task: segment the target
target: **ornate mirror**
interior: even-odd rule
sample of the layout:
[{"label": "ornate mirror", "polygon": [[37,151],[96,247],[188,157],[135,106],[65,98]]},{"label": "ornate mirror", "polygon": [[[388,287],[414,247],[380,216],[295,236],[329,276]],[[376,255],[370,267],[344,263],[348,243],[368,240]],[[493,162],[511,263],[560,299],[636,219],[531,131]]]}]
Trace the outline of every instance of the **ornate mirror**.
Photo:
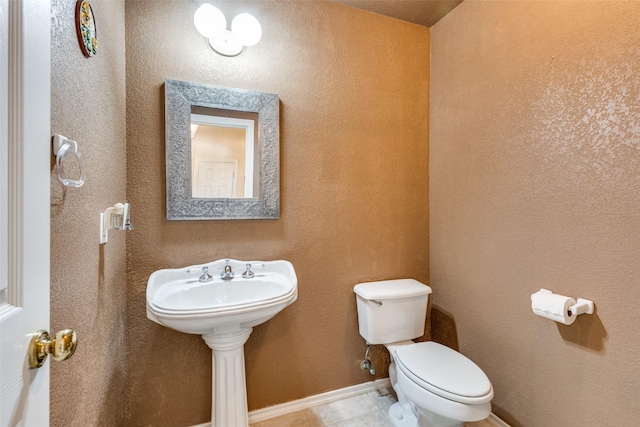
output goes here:
[{"label": "ornate mirror", "polygon": [[165,80],[167,203],[167,219],[172,220],[235,219],[279,219],[279,95],[172,80]]}]

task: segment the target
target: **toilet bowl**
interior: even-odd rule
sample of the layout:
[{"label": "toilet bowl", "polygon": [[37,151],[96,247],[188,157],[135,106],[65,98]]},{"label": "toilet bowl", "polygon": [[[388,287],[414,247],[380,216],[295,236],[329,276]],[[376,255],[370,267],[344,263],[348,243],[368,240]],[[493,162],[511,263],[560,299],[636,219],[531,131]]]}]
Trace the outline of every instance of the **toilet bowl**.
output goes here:
[{"label": "toilet bowl", "polygon": [[433,342],[414,343],[410,340],[423,335],[428,296],[431,292],[431,288],[412,279],[402,279],[358,284],[354,288],[357,298],[358,317],[360,333],[369,344],[384,344],[390,352],[391,362],[389,369],[391,383],[399,399],[389,410],[390,420],[398,427],[461,427],[464,423],[485,420],[490,414],[493,389],[489,379],[477,365],[463,355],[443,345]]},{"label": "toilet bowl", "polygon": [[[491,400],[493,396],[493,389],[489,380],[482,370],[470,360],[461,354],[449,348],[434,342],[423,342],[402,346],[388,345],[392,360],[395,378],[391,383],[396,385],[396,392],[400,391],[411,404],[402,411],[402,404],[390,411],[392,422],[399,426],[459,427],[465,422],[479,421],[487,418],[491,411]],[[414,416],[415,420],[413,424],[408,424],[404,419]],[[396,420],[403,421],[397,424]]]}]

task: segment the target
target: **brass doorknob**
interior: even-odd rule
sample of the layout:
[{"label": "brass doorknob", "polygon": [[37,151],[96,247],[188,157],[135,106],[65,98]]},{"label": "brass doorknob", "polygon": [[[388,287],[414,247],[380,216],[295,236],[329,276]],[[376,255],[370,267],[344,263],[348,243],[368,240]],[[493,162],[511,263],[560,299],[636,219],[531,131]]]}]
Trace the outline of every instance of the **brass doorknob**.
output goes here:
[{"label": "brass doorknob", "polygon": [[77,346],[77,333],[72,329],[63,329],[57,333],[52,340],[47,330],[37,330],[31,339],[28,350],[29,360],[29,365],[31,369],[39,368],[43,365],[48,355],[52,356],[54,360],[61,361],[68,359],[74,354]]}]

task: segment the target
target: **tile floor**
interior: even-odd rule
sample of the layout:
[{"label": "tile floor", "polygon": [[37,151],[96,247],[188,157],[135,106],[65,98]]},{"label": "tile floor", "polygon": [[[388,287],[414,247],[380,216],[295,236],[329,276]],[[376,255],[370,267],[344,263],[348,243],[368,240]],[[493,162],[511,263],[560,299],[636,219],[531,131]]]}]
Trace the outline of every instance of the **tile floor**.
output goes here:
[{"label": "tile floor", "polygon": [[[394,393],[391,389],[380,389],[380,390],[358,395],[329,403],[298,411],[267,420],[250,424],[250,427],[394,427],[387,415],[387,410],[396,400]],[[464,427],[493,427],[486,420],[474,423],[467,423]]]}]

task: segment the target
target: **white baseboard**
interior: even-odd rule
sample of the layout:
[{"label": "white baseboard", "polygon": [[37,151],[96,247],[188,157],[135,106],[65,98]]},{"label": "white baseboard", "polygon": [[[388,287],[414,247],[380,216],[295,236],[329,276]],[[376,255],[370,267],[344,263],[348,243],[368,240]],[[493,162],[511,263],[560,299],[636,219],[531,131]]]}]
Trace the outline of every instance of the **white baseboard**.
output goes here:
[{"label": "white baseboard", "polygon": [[[249,422],[254,423],[263,421],[290,413],[339,400],[381,389],[391,387],[389,378],[385,378],[348,387],[319,394],[293,401],[249,412]],[[487,420],[493,427],[511,427],[492,413]],[[210,427],[212,423],[204,423],[191,427]]]},{"label": "white baseboard", "polygon": [[492,426],[497,427],[511,427],[511,426],[492,413],[491,413],[487,420]]},{"label": "white baseboard", "polygon": [[249,412],[249,422],[252,423],[258,422],[273,418],[289,413],[313,407],[354,396],[377,390],[383,388],[391,387],[389,378],[377,380],[352,386],[311,396],[301,399],[257,410]]}]

